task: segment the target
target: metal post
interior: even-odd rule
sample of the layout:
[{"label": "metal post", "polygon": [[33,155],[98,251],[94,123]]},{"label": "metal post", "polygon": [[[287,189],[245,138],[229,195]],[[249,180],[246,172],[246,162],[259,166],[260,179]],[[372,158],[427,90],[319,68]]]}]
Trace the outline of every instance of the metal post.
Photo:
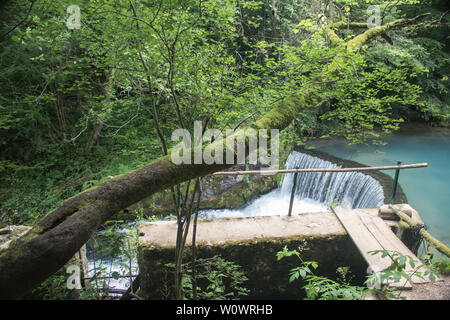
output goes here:
[{"label": "metal post", "polygon": [[293,179],[293,186],[291,192],[290,202],[289,207],[288,216],[291,216],[295,192],[297,184],[297,177],[298,173],[295,173]]},{"label": "metal post", "polygon": [[[400,169],[396,169],[395,175],[394,178],[392,190],[391,199],[390,203],[393,204],[394,202],[395,197],[397,188],[399,175]],[[401,165],[401,161],[397,161],[397,165]]]}]

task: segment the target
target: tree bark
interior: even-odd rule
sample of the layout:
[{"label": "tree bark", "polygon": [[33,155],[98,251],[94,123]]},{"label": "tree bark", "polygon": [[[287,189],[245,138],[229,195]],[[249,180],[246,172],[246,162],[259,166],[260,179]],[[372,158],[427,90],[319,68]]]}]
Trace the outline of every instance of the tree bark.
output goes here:
[{"label": "tree bark", "polygon": [[[89,239],[103,222],[108,220],[112,215],[153,194],[188,180],[207,175],[234,166],[230,164],[184,164],[176,165],[171,162],[170,154],[157,159],[148,165],[126,174],[111,179],[97,186],[80,193],[65,201],[57,208],[49,213],[28,232],[23,236],[10,244],[9,248],[0,253],[0,299],[12,299],[19,298],[30,291],[47,278],[59,270]],[[267,113],[260,119],[249,125],[255,129],[277,129],[281,130],[287,127],[301,110],[313,105],[314,91],[309,87],[305,86],[294,94],[281,100]],[[244,134],[241,130],[221,140],[216,141],[212,144],[222,144],[225,159],[227,145],[234,145],[235,162],[237,157],[236,144],[226,143],[230,139],[234,141]],[[352,51],[357,50],[366,41],[384,30],[380,29],[367,34],[350,46],[350,40],[347,45],[347,50]],[[406,21],[402,19],[402,23],[396,24],[392,23],[388,28],[401,24]],[[343,59],[339,55],[334,59]]]},{"label": "tree bark", "polygon": [[275,0],[271,0],[271,15],[273,32],[273,36],[274,40],[280,40],[281,38],[279,30],[278,17]]},{"label": "tree bark", "polygon": [[[20,298],[62,267],[89,239],[102,223],[119,211],[153,194],[185,181],[231,167],[231,164],[184,164],[176,165],[172,163],[169,155],[159,158],[147,166],[124,175],[118,176],[83,192],[65,201],[57,208],[48,214],[24,236],[12,242],[9,248],[0,254],[0,299]],[[303,89],[279,103],[261,119],[253,123],[254,129],[283,129],[289,124],[299,111],[309,105],[310,89]],[[214,143],[223,145],[225,160],[226,144],[227,139],[237,139],[243,132],[238,132]]]},{"label": "tree bark", "polygon": [[[109,92],[109,88],[111,85],[110,80],[111,82],[111,77],[113,72],[111,68],[109,68],[104,72],[105,78],[105,80],[103,84],[101,84],[101,89],[104,95],[104,99],[103,102],[105,106],[105,114],[109,114],[108,107],[109,109],[109,105],[111,102],[111,97]],[[100,137],[100,134],[102,130],[104,125],[104,121],[103,120],[99,118],[99,120],[95,128],[92,136],[89,142],[88,146],[88,150],[91,150],[92,148],[97,142]]]}]

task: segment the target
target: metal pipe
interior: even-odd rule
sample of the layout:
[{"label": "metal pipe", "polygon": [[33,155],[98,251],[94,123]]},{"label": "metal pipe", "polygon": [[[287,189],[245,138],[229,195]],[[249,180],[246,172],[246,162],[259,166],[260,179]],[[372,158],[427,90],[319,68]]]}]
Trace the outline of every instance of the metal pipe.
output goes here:
[{"label": "metal pipe", "polygon": [[297,185],[297,177],[298,173],[297,171],[294,175],[293,182],[293,186],[291,191],[290,202],[289,207],[288,216],[291,216],[295,192]]},{"label": "metal pipe", "polygon": [[264,175],[281,173],[282,174],[290,173],[311,172],[351,172],[372,171],[383,170],[406,169],[426,167],[429,165],[426,163],[418,163],[414,164],[395,166],[388,166],[366,167],[344,168],[322,168],[300,169],[294,169],[272,170],[260,170],[238,171],[226,171],[218,172],[211,174],[212,176],[223,175],[236,175],[257,174]]},{"label": "metal pipe", "polygon": [[[398,183],[400,169],[398,168],[397,168],[395,173],[392,190],[391,199],[390,203],[393,204],[394,202],[395,197]],[[399,166],[401,165],[401,161],[397,161],[397,165]]]}]

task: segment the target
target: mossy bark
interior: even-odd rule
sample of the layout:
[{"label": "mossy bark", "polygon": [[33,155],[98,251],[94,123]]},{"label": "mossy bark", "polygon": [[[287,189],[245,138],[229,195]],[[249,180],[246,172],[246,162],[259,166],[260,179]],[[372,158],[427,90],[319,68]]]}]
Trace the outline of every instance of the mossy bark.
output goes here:
[{"label": "mossy bark", "polygon": [[[88,240],[101,224],[114,214],[155,193],[185,181],[213,173],[234,166],[227,164],[183,164],[177,165],[171,162],[170,156],[165,156],[140,169],[114,178],[81,193],[65,201],[57,208],[48,214],[24,236],[12,242],[9,248],[0,254],[0,299],[19,298],[31,290],[62,267]],[[251,126],[257,129],[283,129],[293,120],[300,110],[309,106],[310,90],[301,90],[295,94],[279,102],[275,107]],[[245,133],[238,131],[234,134],[213,144],[223,144],[224,160],[227,145],[226,140],[237,139]],[[236,143],[233,152],[237,158]]]},{"label": "mossy bark", "polygon": [[[392,29],[408,24],[415,22],[416,20],[428,15],[429,14],[422,14],[410,19],[404,18],[406,19],[398,19],[387,24],[371,28],[360,34],[355,37],[347,42],[347,51],[352,52],[359,50],[367,41]],[[360,27],[361,27],[361,24],[355,24]]]},{"label": "mossy bark", "polygon": [[[57,208],[46,215],[35,227],[22,237],[12,242],[9,248],[0,254],[0,299],[15,298],[21,297],[58,270],[73,256],[92,235],[102,223],[118,212],[143,199],[163,190],[182,182],[232,167],[232,165],[218,164],[209,165],[203,164],[186,164],[176,165],[172,163],[169,156],[165,156],[140,169],[117,177],[79,194],[65,201]],[[311,87],[303,87],[294,94],[281,100],[264,116],[250,126],[256,129],[285,129],[301,110],[314,104],[313,99],[314,93]],[[354,51],[361,47],[364,42],[381,32],[381,30],[371,30],[369,34],[356,38],[347,43],[347,50]],[[227,140],[236,139],[243,135],[243,131],[239,131],[225,139],[214,142],[213,144],[222,144],[222,150],[226,151]],[[335,59],[344,59],[339,54]],[[237,155],[235,147],[234,152],[236,161]]]}]

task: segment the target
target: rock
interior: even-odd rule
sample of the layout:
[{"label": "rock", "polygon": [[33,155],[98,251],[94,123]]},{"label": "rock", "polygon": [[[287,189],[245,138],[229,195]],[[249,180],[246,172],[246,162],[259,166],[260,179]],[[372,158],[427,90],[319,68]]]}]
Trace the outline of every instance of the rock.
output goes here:
[{"label": "rock", "polygon": [[398,204],[392,205],[386,204],[388,205],[384,205],[380,206],[378,214],[382,219],[389,220],[395,220],[397,221],[401,219],[394,212],[399,211],[405,214],[417,222],[421,221],[417,212],[408,204]]},{"label": "rock", "polygon": [[396,210],[400,211],[404,213],[410,217],[412,217],[415,210],[408,204],[395,204],[397,205],[392,205],[392,208]]},{"label": "rock", "polygon": [[20,237],[32,228],[28,226],[14,225],[12,226],[8,226],[4,228],[2,228],[3,232],[0,232],[0,252],[7,249],[12,240],[14,240]]},{"label": "rock", "polygon": [[400,218],[395,214],[394,209],[389,206],[391,205],[381,205],[379,209],[378,216],[386,220],[399,220]]}]

